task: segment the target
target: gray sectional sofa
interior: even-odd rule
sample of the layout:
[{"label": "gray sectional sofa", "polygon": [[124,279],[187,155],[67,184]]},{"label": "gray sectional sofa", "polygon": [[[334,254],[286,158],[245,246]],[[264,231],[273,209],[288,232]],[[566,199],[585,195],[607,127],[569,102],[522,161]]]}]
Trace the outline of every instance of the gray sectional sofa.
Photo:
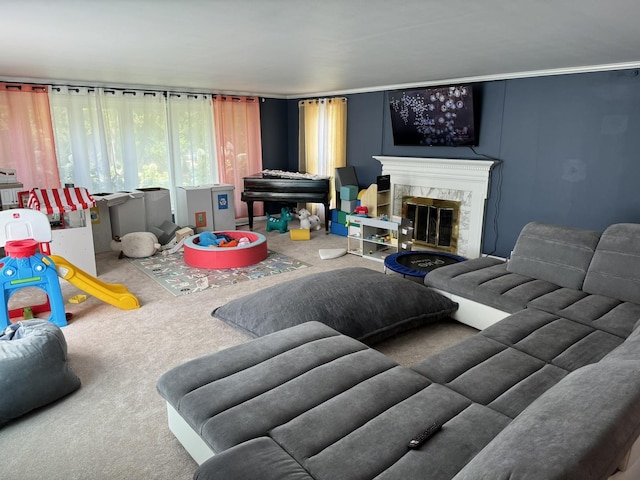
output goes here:
[{"label": "gray sectional sofa", "polygon": [[[616,224],[600,233],[532,222],[523,229],[509,261],[484,257],[437,269],[425,278],[426,285],[461,302],[463,322],[474,324],[474,308],[486,324],[479,333],[407,369],[373,349],[318,322],[307,322],[177,366],[159,379],[158,390],[167,402],[170,428],[200,465],[194,476],[199,480],[260,478],[264,480],[410,479],[417,478],[467,480],[640,479],[640,306],[640,224]],[[443,427],[416,450],[408,448],[409,441],[435,422]]]}]

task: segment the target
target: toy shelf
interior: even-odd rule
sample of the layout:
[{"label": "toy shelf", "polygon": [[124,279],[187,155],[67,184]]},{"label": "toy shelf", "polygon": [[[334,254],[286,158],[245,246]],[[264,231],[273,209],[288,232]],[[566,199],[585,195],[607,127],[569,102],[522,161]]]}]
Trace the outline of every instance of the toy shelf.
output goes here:
[{"label": "toy shelf", "polygon": [[397,253],[398,249],[398,238],[399,224],[395,222],[366,217],[347,215],[348,231],[348,252],[366,258],[382,262],[390,254]]}]

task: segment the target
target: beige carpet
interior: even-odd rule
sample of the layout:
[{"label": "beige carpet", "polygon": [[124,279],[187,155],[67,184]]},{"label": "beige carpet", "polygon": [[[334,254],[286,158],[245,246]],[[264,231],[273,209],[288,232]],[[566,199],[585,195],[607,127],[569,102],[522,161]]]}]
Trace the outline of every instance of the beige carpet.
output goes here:
[{"label": "beige carpet", "polygon": [[[353,266],[364,266],[383,272],[383,264],[351,255],[329,260],[320,260],[318,253],[319,248],[346,248],[346,238],[314,231],[310,241],[291,241],[288,234],[264,231],[264,223],[256,222],[256,230],[266,234],[269,248],[311,264],[308,268],[190,295],[174,297],[125,260],[118,260],[116,253],[102,253],[97,256],[98,275],[102,281],[125,284],[140,299],[141,309],[123,311],[91,297],[81,304],[65,304],[67,311],[74,313],[74,319],[63,330],[68,343],[70,365],[82,380],[82,387],[72,395],[23,417],[0,429],[0,476],[3,480],[142,479],[190,480],[197,466],[167,428],[164,400],[155,391],[156,379],[168,369],[187,360],[246,341],[249,337],[209,315],[213,308],[245,294],[279,282],[322,271]],[[473,334],[474,329],[449,321],[409,332],[375,347],[406,366]],[[63,281],[64,300],[81,292]],[[11,299],[10,307],[23,306],[27,292]],[[36,304],[38,299],[28,298],[29,304]]]}]

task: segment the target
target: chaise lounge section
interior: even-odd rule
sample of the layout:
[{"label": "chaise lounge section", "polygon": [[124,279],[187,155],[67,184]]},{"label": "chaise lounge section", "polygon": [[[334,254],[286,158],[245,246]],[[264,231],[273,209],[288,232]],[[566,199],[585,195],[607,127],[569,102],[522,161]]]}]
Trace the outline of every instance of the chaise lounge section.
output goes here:
[{"label": "chaise lounge section", "polygon": [[459,303],[459,309],[451,316],[461,322],[482,329],[522,309],[534,308],[584,323],[596,322],[599,328],[627,337],[640,316],[640,224],[613,224],[602,233],[561,226],[533,222],[526,225],[521,231],[509,261],[486,256],[435,270],[425,277],[426,285]]},{"label": "chaise lounge section", "polygon": [[[424,282],[443,293],[502,312],[504,317],[463,342],[406,369],[366,345],[319,322],[304,323],[186,363],[161,376],[157,388],[167,402],[171,428],[200,465],[194,477],[200,480],[258,478],[268,479],[370,479],[383,480],[417,478],[469,480],[474,479],[631,479],[640,476],[638,437],[640,430],[640,293],[640,224],[613,225],[601,234],[541,224],[529,224],[523,229],[509,262],[484,258],[444,267],[429,274]],[[435,422],[443,427],[419,448],[409,449],[409,441]]]}]

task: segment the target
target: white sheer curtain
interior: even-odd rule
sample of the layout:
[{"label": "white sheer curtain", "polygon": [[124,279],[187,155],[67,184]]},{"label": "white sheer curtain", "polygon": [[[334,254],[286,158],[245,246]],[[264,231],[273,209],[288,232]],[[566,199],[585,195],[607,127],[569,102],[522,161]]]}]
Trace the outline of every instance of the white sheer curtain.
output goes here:
[{"label": "white sheer curtain", "polygon": [[[50,98],[54,130],[56,134],[56,146],[60,175],[63,183],[74,183],[95,192],[112,190],[111,177],[111,167],[108,156],[106,140],[101,133],[103,129],[103,120],[98,108],[98,100],[95,89],[78,88],[66,90],[67,98],[57,95],[62,90],[53,90]],[[62,107],[62,99],[67,101],[66,109]],[[62,130],[65,135],[58,135]]]},{"label": "white sheer curtain", "polygon": [[62,182],[88,188],[92,193],[126,191],[144,187],[161,187],[170,189],[174,200],[176,186],[191,186],[218,182],[211,97],[207,95],[191,95],[143,91],[94,88],[52,87],[50,98],[59,168]]},{"label": "white sheer curtain", "polygon": [[179,186],[195,186],[213,183],[218,183],[218,176],[213,119],[212,100],[210,95],[198,94],[168,93],[168,114],[170,151],[173,159],[171,172],[173,180],[172,185]]},{"label": "white sheer curtain", "polygon": [[50,98],[58,161],[62,183],[71,183],[88,188],[92,192],[110,192],[134,189],[143,186],[169,187],[166,111],[164,97],[154,92],[123,91],[98,88],[52,87]]},{"label": "white sheer curtain", "polygon": [[104,120],[104,129],[108,150],[108,154],[115,168],[113,180],[117,185],[123,185],[124,190],[133,190],[139,187],[170,187],[167,127],[166,102],[162,93],[154,92],[111,90],[99,89],[98,98]]}]

